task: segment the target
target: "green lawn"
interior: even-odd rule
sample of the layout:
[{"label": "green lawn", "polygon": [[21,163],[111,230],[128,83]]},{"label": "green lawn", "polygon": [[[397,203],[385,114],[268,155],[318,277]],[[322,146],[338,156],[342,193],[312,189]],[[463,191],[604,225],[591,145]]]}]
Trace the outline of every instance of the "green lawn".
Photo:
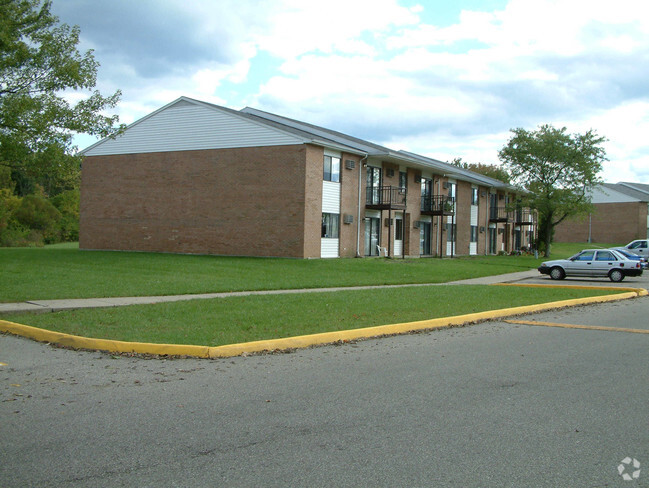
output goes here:
[{"label": "green lawn", "polygon": [[44,314],[4,315],[3,319],[43,328],[82,336],[130,341],[213,346],[315,333],[421,320],[559,300],[612,293],[611,291],[543,288],[521,288],[478,285],[442,285],[435,286],[372,290],[353,290],[337,292],[238,297],[103,309],[90,309]]},{"label": "green lawn", "polygon": [[[37,248],[0,248],[0,302],[10,302],[34,299],[81,298],[117,296],[138,296],[201,293],[231,291],[395,284],[437,283],[524,270],[537,267],[542,259],[535,260],[533,256],[496,256],[466,257],[451,259],[354,259],[310,260],[183,255],[127,252],[81,251],[75,243]],[[571,255],[574,249],[580,250],[585,245],[555,245],[553,258]]]}]

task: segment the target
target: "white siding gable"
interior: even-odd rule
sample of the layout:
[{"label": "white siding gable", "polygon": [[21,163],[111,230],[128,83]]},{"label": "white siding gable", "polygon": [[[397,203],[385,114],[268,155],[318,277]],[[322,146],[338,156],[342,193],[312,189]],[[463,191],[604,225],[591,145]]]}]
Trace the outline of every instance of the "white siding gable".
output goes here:
[{"label": "white siding gable", "polygon": [[130,125],[122,135],[114,139],[105,139],[85,150],[83,154],[87,156],[193,150],[299,144],[305,141],[297,136],[251,121],[215,106],[210,106],[181,99]]}]

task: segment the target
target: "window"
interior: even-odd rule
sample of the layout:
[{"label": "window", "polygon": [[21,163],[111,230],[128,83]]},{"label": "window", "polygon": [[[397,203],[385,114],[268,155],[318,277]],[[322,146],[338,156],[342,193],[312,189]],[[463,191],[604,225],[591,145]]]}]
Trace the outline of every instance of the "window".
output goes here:
[{"label": "window", "polygon": [[407,172],[400,172],[399,175],[399,187],[403,189],[406,189],[407,187]]},{"label": "window", "polygon": [[340,167],[341,159],[336,157],[328,156],[324,156],[324,168],[323,172],[325,181],[340,182]]},{"label": "window", "polygon": [[616,259],[612,253],[608,251],[598,251],[597,254],[596,260],[599,261],[612,261],[616,260]]},{"label": "window", "polygon": [[395,219],[395,240],[403,240],[403,220],[401,219]]},{"label": "window", "polygon": [[457,224],[446,223],[447,242],[456,242],[457,232]]},{"label": "window", "polygon": [[321,237],[326,238],[339,238],[339,214],[323,213],[322,216],[322,228]]},{"label": "window", "polygon": [[451,198],[455,199],[456,195],[456,184],[454,183],[449,182],[448,185],[448,197]]},{"label": "window", "polygon": [[470,229],[470,242],[475,243],[478,241],[478,226],[476,226],[472,225]]},{"label": "window", "polygon": [[471,203],[473,205],[478,205],[479,200],[478,195],[478,188],[472,188],[472,192]]},{"label": "window", "polygon": [[592,251],[586,251],[588,252],[583,252],[578,255],[577,256],[575,260],[580,261],[592,261],[594,257],[594,252]]}]

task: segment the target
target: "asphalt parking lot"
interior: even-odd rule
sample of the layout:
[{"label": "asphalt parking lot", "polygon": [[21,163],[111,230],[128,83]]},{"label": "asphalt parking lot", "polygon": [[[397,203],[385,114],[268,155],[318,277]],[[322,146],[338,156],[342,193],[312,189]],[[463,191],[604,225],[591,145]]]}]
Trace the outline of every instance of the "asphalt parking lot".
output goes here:
[{"label": "asphalt parking lot", "polygon": [[[639,332],[648,329],[649,297],[519,316],[535,325],[492,320],[466,327],[301,350],[291,353],[212,360],[190,359],[148,359],[55,348],[18,337],[0,336],[0,487],[83,487],[124,486],[158,487],[269,486],[405,486],[466,487],[649,486],[649,427],[647,420],[649,361],[649,334]],[[565,280],[560,283],[611,286],[608,280]],[[613,286],[648,286],[645,275]],[[609,328],[605,330],[546,327],[542,323]],[[542,276],[523,279],[522,283],[557,283]],[[618,326],[635,332],[607,330]]]}]

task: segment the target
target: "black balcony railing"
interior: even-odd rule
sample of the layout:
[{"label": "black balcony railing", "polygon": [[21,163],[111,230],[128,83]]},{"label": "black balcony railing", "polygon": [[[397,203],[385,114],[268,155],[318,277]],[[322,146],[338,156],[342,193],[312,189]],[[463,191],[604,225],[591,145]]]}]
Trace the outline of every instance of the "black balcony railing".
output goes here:
[{"label": "black balcony railing", "polygon": [[506,207],[502,206],[503,207],[490,207],[490,214],[489,219],[493,222],[509,222],[510,220],[511,214],[510,210]]},{"label": "black balcony railing", "polygon": [[443,195],[422,195],[421,200],[421,213],[425,215],[453,215],[455,209],[454,198]]},{"label": "black balcony railing", "polygon": [[535,216],[534,212],[528,209],[516,209],[514,213],[514,218],[515,224],[522,225],[533,225],[535,222]]},{"label": "black balcony railing", "polygon": [[366,195],[366,207],[381,209],[400,208],[404,208],[406,204],[406,192],[405,188],[390,186],[385,186],[383,187],[368,187]]}]

